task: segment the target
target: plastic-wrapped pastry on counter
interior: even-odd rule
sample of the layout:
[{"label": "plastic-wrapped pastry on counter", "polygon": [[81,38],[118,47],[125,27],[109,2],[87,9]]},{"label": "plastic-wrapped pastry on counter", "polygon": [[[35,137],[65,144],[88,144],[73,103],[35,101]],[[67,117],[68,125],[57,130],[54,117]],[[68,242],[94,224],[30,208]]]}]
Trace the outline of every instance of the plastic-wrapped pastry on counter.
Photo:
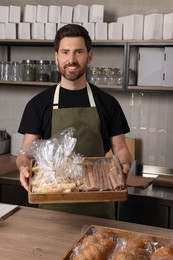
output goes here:
[{"label": "plastic-wrapped pastry on counter", "polygon": [[108,228],[97,227],[95,228],[93,227],[86,232],[86,233],[73,247],[69,259],[72,260],[94,259],[95,260],[150,260],[169,260],[173,259],[173,247],[172,243],[168,242],[158,241],[161,239],[145,234],[130,234],[127,230],[127,234],[122,234],[120,230],[115,231]]},{"label": "plastic-wrapped pastry on counter", "polygon": [[93,259],[100,259],[104,260],[108,259],[108,257],[113,251],[116,245],[117,241],[117,239],[114,233],[107,231],[109,232],[107,232],[100,230],[95,230],[97,231],[88,236],[84,237],[84,239],[74,248],[69,260]]}]

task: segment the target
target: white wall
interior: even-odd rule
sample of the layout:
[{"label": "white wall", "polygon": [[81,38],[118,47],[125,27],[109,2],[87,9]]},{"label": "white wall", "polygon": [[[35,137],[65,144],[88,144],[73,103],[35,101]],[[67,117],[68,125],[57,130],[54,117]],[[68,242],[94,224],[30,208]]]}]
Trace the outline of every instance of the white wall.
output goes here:
[{"label": "white wall", "polygon": [[[131,130],[131,135],[136,137],[137,143],[136,156],[139,163],[151,165],[164,166],[171,168],[173,168],[173,157],[172,153],[173,141],[173,94],[163,93],[126,93],[111,91],[110,93],[118,99],[127,117]],[[101,0],[80,1],[72,0],[74,1],[64,0],[62,1],[50,0],[48,4],[46,0],[34,1],[4,0],[0,0],[0,5],[19,5],[23,7],[26,4],[43,4],[68,5],[85,4],[89,5],[94,4],[104,4],[105,8],[105,21],[116,21],[117,17],[125,15],[137,13],[146,14],[157,12],[162,13],[168,13],[173,12],[173,0],[122,0],[109,0],[105,1]],[[11,133],[17,131],[21,116],[26,103],[32,96],[43,90],[42,88],[10,87],[0,86],[0,128],[4,127]],[[115,60],[117,66],[122,66],[122,61],[118,52],[115,57],[109,54],[108,64],[106,61],[107,54],[104,50],[101,61],[96,49],[93,65],[100,63],[100,66],[114,65]],[[29,48],[27,54],[31,58],[36,59],[40,57],[44,59],[54,59],[54,54],[53,49],[45,49],[43,53],[40,48],[35,48],[35,50]],[[25,47],[20,49],[16,47],[15,52],[15,56],[11,56],[14,61],[17,57],[20,61],[26,57]],[[4,58],[4,48],[0,49],[0,58]]]}]

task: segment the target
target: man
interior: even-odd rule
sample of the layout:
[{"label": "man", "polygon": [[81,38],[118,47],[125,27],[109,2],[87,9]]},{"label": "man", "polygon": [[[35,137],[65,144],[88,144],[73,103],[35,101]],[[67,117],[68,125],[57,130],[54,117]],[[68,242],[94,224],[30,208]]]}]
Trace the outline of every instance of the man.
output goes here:
[{"label": "man", "polygon": [[[61,74],[61,81],[56,87],[47,89],[29,101],[25,109],[18,132],[24,134],[24,136],[22,148],[40,138],[47,139],[59,132],[63,131],[69,127],[74,127],[76,131],[77,143],[75,151],[85,156],[104,156],[111,148],[114,155],[118,157],[121,163],[124,174],[128,176],[130,171],[131,157],[125,141],[124,134],[130,131],[123,112],[117,100],[112,96],[102,91],[96,86],[87,83],[86,76],[87,65],[91,63],[93,54],[91,49],[92,43],[87,31],[84,27],[74,24],[68,24],[61,28],[56,34],[54,43],[55,49],[55,59]],[[96,204],[88,203],[90,204],[53,205],[53,207],[44,205],[47,208],[62,210],[83,214],[95,215],[93,211],[96,209]],[[25,155],[19,154],[16,161],[17,166],[20,172],[20,183],[28,191],[29,163],[30,159]],[[97,203],[99,210],[96,210],[96,215],[106,217],[112,218],[114,214],[113,206],[109,207],[109,203]],[[111,214],[109,216],[104,213],[107,211]]]}]

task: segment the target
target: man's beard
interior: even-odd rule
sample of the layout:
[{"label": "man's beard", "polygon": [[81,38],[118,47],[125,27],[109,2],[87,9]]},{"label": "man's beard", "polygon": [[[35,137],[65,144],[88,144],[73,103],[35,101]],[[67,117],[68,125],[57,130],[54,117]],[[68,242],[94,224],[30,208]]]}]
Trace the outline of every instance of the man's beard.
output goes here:
[{"label": "man's beard", "polygon": [[[63,67],[65,68],[63,68],[59,66],[59,71],[63,77],[67,79],[67,80],[74,81],[80,78],[84,75],[86,71],[86,67],[84,66],[81,70],[80,67],[75,61],[74,63],[68,64]],[[74,72],[75,73],[67,71],[66,72],[66,68],[71,66],[74,66],[78,68],[79,69],[78,73]]]}]

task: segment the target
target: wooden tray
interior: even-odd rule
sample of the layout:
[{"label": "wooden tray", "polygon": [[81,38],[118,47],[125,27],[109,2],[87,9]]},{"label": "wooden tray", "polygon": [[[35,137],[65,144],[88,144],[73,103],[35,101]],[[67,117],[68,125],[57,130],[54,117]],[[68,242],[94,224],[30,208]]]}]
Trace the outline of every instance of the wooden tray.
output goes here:
[{"label": "wooden tray", "polygon": [[99,229],[104,231],[107,232],[111,231],[111,232],[115,233],[118,238],[125,238],[123,239],[130,238],[135,238],[139,237],[141,238],[145,237],[153,239],[158,242],[161,243],[166,244],[170,244],[172,241],[172,239],[167,237],[157,236],[156,236],[149,234],[140,232],[136,232],[125,230],[113,228],[108,227],[104,227],[95,225],[92,225],[87,229],[81,237],[81,238],[74,242],[73,246],[72,244],[72,248],[70,248],[66,254],[62,259],[63,260],[71,260],[70,256],[71,256],[72,253],[74,248],[82,241],[84,237],[88,235],[92,235],[93,231],[94,228]]},{"label": "wooden tray", "polygon": [[61,193],[48,193],[50,194],[32,193],[29,189],[28,195],[28,199],[29,203],[34,204],[60,203],[67,203],[86,202],[99,202],[118,201],[123,201],[127,200],[128,194],[127,189],[119,191],[105,191],[101,192],[97,191],[93,192],[89,191],[90,192],[81,192]]},{"label": "wooden tray", "polygon": [[[128,196],[128,192],[127,189],[112,191],[92,191],[82,192],[58,193],[35,193],[31,192],[31,188],[30,181],[29,179],[29,184],[28,199],[29,203],[34,204],[41,204],[62,203],[67,203],[88,202],[109,202],[114,201],[112,202],[119,201],[123,201],[127,200]],[[94,161],[98,159],[98,157],[89,157],[86,159],[92,160]],[[31,161],[30,169],[31,169],[34,162],[35,161]],[[32,171],[30,170],[30,180],[32,176]]]}]

